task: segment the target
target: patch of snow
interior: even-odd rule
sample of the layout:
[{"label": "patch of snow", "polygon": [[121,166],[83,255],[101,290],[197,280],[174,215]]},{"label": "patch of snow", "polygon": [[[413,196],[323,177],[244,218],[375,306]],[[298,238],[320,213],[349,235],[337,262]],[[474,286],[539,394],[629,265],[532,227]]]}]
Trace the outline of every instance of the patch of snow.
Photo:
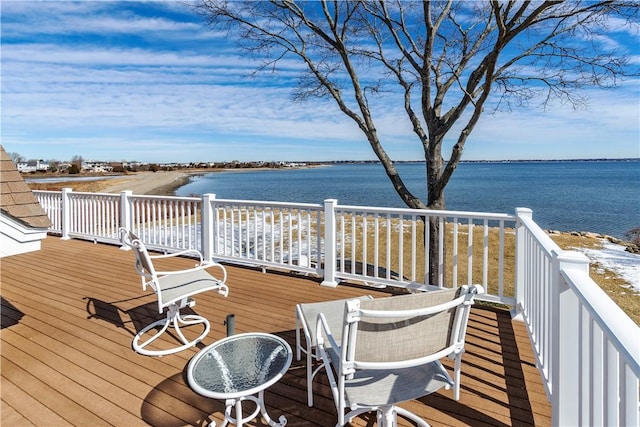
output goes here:
[{"label": "patch of snow", "polygon": [[574,249],[585,254],[591,262],[597,263],[603,267],[618,274],[622,278],[626,281],[638,292],[640,292],[640,255],[631,253],[626,251],[624,246],[612,243],[603,239],[603,247],[599,249],[576,248]]}]

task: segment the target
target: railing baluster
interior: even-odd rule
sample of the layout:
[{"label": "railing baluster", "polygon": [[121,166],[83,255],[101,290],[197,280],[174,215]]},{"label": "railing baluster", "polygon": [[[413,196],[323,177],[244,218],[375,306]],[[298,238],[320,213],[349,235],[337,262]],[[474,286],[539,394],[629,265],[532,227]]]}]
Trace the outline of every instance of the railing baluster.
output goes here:
[{"label": "railing baluster", "polygon": [[[459,226],[459,220],[456,216],[451,219],[453,228],[452,243],[452,273],[452,287],[458,287],[458,271],[459,259],[458,250]],[[469,260],[467,258],[467,265]]]},{"label": "railing baluster", "polygon": [[444,278],[445,270],[444,259],[445,243],[444,234],[446,225],[445,224],[445,219],[442,215],[438,219],[439,225],[438,229],[439,233],[438,237],[439,241],[438,266],[439,268],[438,279],[438,286],[443,287],[444,285]]},{"label": "railing baluster", "polygon": [[389,265],[390,266],[391,264],[392,242],[391,233],[392,224],[391,219],[391,215],[387,213],[386,218],[386,261],[385,265],[388,267],[385,270],[385,279],[390,280],[391,278]]},{"label": "railing baluster", "polygon": [[504,267],[505,269],[504,261],[505,227],[504,220],[499,220],[499,244],[498,267],[498,294],[501,298],[504,294]]},{"label": "railing baluster", "polygon": [[467,283],[474,283],[473,277],[474,253],[474,226],[473,221],[470,217],[467,222],[468,232],[467,258]]},{"label": "railing baluster", "polygon": [[418,246],[417,237],[417,227],[418,219],[416,215],[411,215],[411,243],[410,247],[411,251],[411,274],[410,279],[414,284],[417,280],[417,244]]},{"label": "railing baluster", "polygon": [[[297,210],[296,214],[298,229],[297,234],[296,232],[297,238],[297,250],[296,248],[298,263],[300,266],[303,259],[302,245],[303,247],[303,240],[302,229],[303,231],[302,222],[303,224],[302,216],[302,212],[299,210]],[[291,245],[288,246],[291,247]]]},{"label": "railing baluster", "polygon": [[373,270],[375,272],[374,276],[376,279],[380,277],[379,269],[380,267],[380,215],[376,212],[373,217],[374,222],[373,237]]},{"label": "railing baluster", "polygon": [[362,241],[361,256],[363,267],[363,276],[371,276],[368,274],[367,267],[368,263],[367,248],[368,243],[367,238],[368,233],[367,232],[368,227],[367,223],[367,219],[366,215],[362,215],[362,232],[359,234],[362,236],[360,240]]},{"label": "railing baluster", "polygon": [[482,262],[483,266],[482,271],[483,275],[482,279],[483,287],[488,290],[488,276],[489,254],[489,231],[488,220],[485,218],[483,226],[483,258]]},{"label": "railing baluster", "polygon": [[404,275],[404,219],[403,215],[399,215],[398,220],[398,275],[401,279]]}]

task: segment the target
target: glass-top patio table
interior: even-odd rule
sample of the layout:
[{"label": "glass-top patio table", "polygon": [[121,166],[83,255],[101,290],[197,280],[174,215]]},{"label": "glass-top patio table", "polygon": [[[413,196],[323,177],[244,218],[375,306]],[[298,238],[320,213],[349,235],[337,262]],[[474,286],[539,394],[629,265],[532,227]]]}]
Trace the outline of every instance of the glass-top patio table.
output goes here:
[{"label": "glass-top patio table", "polygon": [[[264,403],[264,391],[280,379],[290,366],[292,359],[292,351],[287,342],[278,336],[262,333],[246,333],[231,336],[218,341],[201,350],[190,362],[187,371],[187,376],[190,387],[201,395],[218,399],[225,399],[225,419],[221,427],[225,426],[230,422],[239,426],[256,417],[259,412],[272,427],[284,427],[288,421],[281,415],[278,423],[272,420],[267,413]],[[255,411],[243,419],[242,404],[243,400],[252,400],[256,405]],[[235,417],[230,413],[235,407]],[[210,424],[215,427],[215,421]]]}]

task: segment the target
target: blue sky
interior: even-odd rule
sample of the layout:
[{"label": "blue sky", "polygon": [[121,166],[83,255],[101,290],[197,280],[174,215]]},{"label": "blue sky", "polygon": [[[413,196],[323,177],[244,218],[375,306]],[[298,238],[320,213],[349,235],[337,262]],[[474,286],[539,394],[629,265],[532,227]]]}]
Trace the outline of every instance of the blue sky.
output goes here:
[{"label": "blue sky", "polygon": [[[181,2],[48,1],[44,2],[4,1],[1,5],[2,144],[7,152],[16,152],[27,158],[68,160],[76,154],[88,160],[136,160],[150,162],[312,160],[369,160],[375,157],[361,132],[331,103],[296,103],[291,100],[291,88],[302,65],[288,61],[277,76],[248,77],[256,64],[238,54],[233,44],[226,40],[226,35],[209,31],[200,18]],[[555,106],[544,111],[534,107],[491,115],[485,114],[466,145],[463,160],[602,158],[640,157],[640,79],[624,81],[619,89],[611,91],[588,89],[589,108],[576,111],[567,106]],[[399,104],[393,102],[378,119],[378,130],[389,153],[395,160],[423,160],[421,147],[407,126],[399,124]],[[640,36],[636,31],[603,35],[612,43],[635,47],[634,64],[640,67]]]}]

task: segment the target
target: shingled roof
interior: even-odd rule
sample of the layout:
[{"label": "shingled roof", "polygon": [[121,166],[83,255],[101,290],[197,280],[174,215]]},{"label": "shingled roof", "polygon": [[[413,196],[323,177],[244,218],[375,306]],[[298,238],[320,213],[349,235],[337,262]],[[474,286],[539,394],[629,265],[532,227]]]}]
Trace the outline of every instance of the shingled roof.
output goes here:
[{"label": "shingled roof", "polygon": [[35,228],[48,228],[52,225],[49,219],[31,190],[17,170],[13,162],[0,144],[0,210],[5,214],[28,227]]}]

